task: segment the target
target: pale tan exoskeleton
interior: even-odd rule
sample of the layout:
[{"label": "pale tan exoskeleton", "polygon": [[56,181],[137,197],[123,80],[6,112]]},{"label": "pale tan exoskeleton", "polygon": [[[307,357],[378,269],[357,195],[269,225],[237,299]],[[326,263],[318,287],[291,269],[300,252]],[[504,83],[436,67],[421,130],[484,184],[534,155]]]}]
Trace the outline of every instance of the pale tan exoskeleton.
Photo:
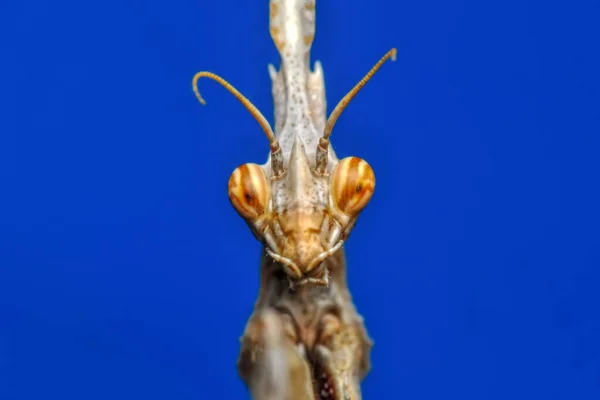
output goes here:
[{"label": "pale tan exoskeleton", "polygon": [[330,145],[329,138],[334,125],[344,108],[388,58],[395,59],[396,49],[390,50],[340,102],[327,119],[323,72],[320,63],[316,61],[314,72],[309,67],[310,51],[315,31],[315,0],[270,0],[270,34],[281,56],[280,71],[269,65],[275,109],[275,127],[274,131],[262,114],[241,94],[221,77],[209,72],[198,72],[193,79],[193,88],[200,102],[205,104],[197,88],[197,81],[203,77],[211,78],[227,88],[256,118],[270,142],[270,154],[265,165],[249,163],[236,168],[230,178],[228,188],[230,201],[235,209],[245,220],[256,237],[264,246],[261,262],[261,285],[254,312],[249,321],[243,336],[238,368],[254,399],[315,399],[356,400],[360,398],[360,383],[370,368],[369,356],[372,344],[363,325],[362,317],[356,312],[346,282],[346,269],[343,245],[353,227],[358,216],[373,195],[376,177],[366,161],[356,157],[338,159]]}]

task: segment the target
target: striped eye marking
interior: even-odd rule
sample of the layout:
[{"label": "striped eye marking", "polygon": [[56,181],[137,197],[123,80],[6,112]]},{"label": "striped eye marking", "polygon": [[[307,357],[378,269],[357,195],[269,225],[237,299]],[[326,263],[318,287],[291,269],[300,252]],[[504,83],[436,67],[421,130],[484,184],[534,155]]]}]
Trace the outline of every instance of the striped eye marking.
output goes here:
[{"label": "striped eye marking", "polygon": [[336,167],[332,177],[331,186],[332,195],[335,206],[341,211],[349,216],[356,216],[361,212],[370,200],[373,194],[375,186],[375,178],[373,170],[369,164],[364,160],[357,157],[348,157],[341,160]]},{"label": "striped eye marking", "polygon": [[228,184],[228,192],[229,198],[234,208],[244,219],[252,221],[255,220],[266,212],[268,205],[270,194],[270,189],[268,181],[262,169],[259,165],[251,163],[247,163],[235,169],[231,175]]}]

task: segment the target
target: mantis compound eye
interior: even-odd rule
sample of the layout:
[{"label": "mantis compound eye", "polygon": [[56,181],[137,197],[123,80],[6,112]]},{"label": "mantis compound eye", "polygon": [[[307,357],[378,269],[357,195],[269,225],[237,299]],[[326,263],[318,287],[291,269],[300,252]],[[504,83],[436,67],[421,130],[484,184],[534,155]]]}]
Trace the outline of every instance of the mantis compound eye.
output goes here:
[{"label": "mantis compound eye", "polygon": [[270,193],[269,183],[261,167],[257,164],[249,163],[236,168],[230,177],[228,185],[228,193],[230,201],[237,212],[246,220],[254,221],[266,212],[268,205]]},{"label": "mantis compound eye", "polygon": [[333,173],[331,184],[331,191],[333,200],[336,207],[345,214],[351,217],[358,215],[364,208],[371,198],[374,191],[375,183],[375,178],[374,173],[371,167],[365,160],[355,157],[348,157],[341,160],[336,167]]}]

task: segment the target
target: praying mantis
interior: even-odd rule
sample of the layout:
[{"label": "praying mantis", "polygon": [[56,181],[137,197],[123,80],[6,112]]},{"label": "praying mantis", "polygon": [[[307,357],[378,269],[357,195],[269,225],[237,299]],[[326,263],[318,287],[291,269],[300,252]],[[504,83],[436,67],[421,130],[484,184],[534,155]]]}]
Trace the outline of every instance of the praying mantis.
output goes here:
[{"label": "praying mantis", "polygon": [[318,60],[310,70],[310,52],[315,33],[315,0],[270,0],[269,15],[271,37],[280,54],[281,62],[279,71],[272,65],[268,65],[274,103],[274,130],[260,111],[244,96],[222,77],[207,71],[197,72],[191,84],[200,103],[206,104],[197,87],[198,79],[209,78],[219,83],[235,96],[256,119],[269,141],[270,152],[265,164],[248,163],[235,168],[228,182],[228,194],[231,204],[263,246],[260,262],[260,288],[254,308],[241,339],[241,348],[237,364],[239,373],[254,400],[358,400],[362,398],[360,384],[370,370],[370,352],[373,344],[354,305],[347,284],[344,245],[359,215],[372,197],[375,186],[375,173],[366,161],[358,157],[338,159],[329,141],[334,125],[349,102],[388,59],[396,60],[396,49],[389,50],[340,102],[327,118],[323,68]]}]

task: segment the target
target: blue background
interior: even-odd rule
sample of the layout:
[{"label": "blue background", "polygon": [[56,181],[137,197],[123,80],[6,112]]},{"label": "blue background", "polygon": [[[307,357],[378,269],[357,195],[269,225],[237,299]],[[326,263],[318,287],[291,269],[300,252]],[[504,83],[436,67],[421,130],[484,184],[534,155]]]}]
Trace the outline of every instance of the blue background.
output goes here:
[{"label": "blue background", "polygon": [[[232,169],[245,162],[265,162],[269,145],[257,124],[233,97],[211,80],[200,82],[208,106],[203,107],[194,99],[190,83],[196,70],[211,70],[229,79],[272,120],[272,100],[267,64],[280,62],[268,32],[268,1],[7,1],[0,12],[2,55],[0,150],[0,399],[239,399],[248,397],[235,369],[240,337],[257,295],[259,245],[227,201],[226,184]],[[396,45],[399,61],[386,64],[343,114],[331,138],[339,156],[357,155],[369,161],[377,174],[377,190],[347,245],[350,287],[374,341],[372,372],[364,383],[365,399],[600,399],[600,256],[598,162],[600,123],[599,3],[591,1],[379,1],[372,7],[363,1],[319,0],[313,57],[324,64],[329,111],[382,54]]]}]

